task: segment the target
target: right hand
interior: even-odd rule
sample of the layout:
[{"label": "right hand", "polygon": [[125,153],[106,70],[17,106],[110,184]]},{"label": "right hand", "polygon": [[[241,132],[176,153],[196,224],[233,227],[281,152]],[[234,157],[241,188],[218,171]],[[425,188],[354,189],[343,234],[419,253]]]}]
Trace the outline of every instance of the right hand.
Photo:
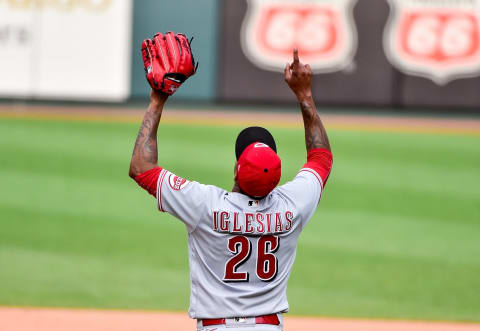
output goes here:
[{"label": "right hand", "polygon": [[287,63],[285,70],[285,80],[297,97],[299,101],[307,97],[311,97],[312,73],[310,66],[308,64],[304,65],[299,60],[298,53],[298,49],[295,48],[293,51],[293,61],[291,64]]}]

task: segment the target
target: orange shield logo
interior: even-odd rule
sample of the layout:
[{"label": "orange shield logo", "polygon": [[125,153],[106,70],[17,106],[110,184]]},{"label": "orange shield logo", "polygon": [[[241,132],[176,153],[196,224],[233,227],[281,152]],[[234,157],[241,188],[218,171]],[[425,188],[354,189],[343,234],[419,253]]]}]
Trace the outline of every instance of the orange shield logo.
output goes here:
[{"label": "orange shield logo", "polygon": [[293,47],[297,47],[302,62],[309,63],[313,71],[317,73],[339,71],[350,65],[352,61],[357,48],[357,34],[352,15],[352,9],[357,0],[248,0],[248,9],[242,25],[241,38],[243,52],[252,63],[265,70],[283,72],[286,63],[291,61]]},{"label": "orange shield logo", "polygon": [[480,72],[480,0],[460,1],[431,0],[427,2],[412,0],[389,0],[391,12],[384,37],[384,47],[388,58],[398,69],[409,74],[426,77],[441,85],[458,78],[478,76]]}]

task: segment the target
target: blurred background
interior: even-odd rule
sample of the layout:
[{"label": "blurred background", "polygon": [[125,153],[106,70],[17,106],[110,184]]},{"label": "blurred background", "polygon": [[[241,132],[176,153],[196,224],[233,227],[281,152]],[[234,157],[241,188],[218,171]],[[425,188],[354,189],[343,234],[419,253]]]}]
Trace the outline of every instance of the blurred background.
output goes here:
[{"label": "blurred background", "polygon": [[52,1],[34,0],[26,1],[6,0],[1,2],[0,52],[0,95],[4,98],[15,98],[31,100],[60,100],[113,101],[144,100],[148,93],[139,49],[142,41],[157,32],[178,31],[194,37],[193,49],[201,67],[196,76],[176,94],[175,100],[191,100],[207,102],[291,102],[291,96],[282,80],[283,65],[291,58],[291,48],[299,47],[301,56],[318,74],[315,79],[315,97],[321,105],[350,106],[410,107],[447,108],[449,112],[458,112],[459,108],[479,109],[480,101],[478,90],[480,79],[480,33],[478,25],[478,4],[474,1],[437,1],[397,0],[284,1],[228,0],[224,1],[206,0],[200,3],[184,0],[173,2],[113,0]]},{"label": "blurred background", "polygon": [[291,58],[292,47],[299,47],[301,60],[309,63],[314,71],[314,96],[329,133],[334,155],[334,169],[316,214],[302,235],[288,290],[292,314],[300,315],[445,320],[480,322],[480,23],[480,1],[416,0],[175,0],[0,0],[0,285],[0,305],[148,309],[186,311],[188,303],[188,266],[185,228],[179,221],[155,211],[155,202],[128,178],[128,163],[149,92],[140,52],[141,41],[157,32],[176,31],[194,37],[192,47],[200,68],[168,102],[159,132],[160,164],[181,176],[230,189],[234,162],[233,141],[243,126],[261,124],[273,132],[283,161],[282,184],[292,178],[305,161],[303,127],[293,94],[283,81],[283,68]]}]

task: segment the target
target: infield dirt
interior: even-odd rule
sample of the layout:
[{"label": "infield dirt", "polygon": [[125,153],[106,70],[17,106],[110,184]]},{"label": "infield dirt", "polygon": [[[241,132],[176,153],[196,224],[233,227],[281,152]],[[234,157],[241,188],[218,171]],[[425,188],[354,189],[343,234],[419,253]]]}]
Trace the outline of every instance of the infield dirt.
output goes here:
[{"label": "infield dirt", "polygon": [[[191,331],[196,329],[195,321],[189,319],[186,313],[148,312],[126,311],[91,310],[49,309],[19,308],[0,308],[0,331],[86,331],[157,331],[161,330],[176,331]],[[287,315],[284,324],[284,331],[314,331],[318,330],[339,331],[474,331],[480,329],[480,324],[468,324],[456,323],[372,320],[362,319],[363,320],[343,319],[291,317]]]}]

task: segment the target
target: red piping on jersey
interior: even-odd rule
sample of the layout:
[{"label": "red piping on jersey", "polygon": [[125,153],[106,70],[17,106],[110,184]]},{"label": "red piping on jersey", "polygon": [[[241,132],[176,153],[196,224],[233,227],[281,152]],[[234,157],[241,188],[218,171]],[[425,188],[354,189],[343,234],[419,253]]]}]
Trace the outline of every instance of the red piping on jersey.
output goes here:
[{"label": "red piping on jersey", "polygon": [[157,182],[162,169],[161,167],[157,167],[152,169],[151,169],[144,172],[135,177],[135,180],[139,186],[140,186],[147,191],[147,192],[155,197],[156,196],[157,188]]},{"label": "red piping on jersey", "polygon": [[162,173],[161,172],[161,177],[159,181],[158,188],[158,202],[160,210],[160,211],[165,212],[165,211],[162,206],[162,198],[161,200],[162,187],[164,179],[167,173],[166,169],[165,171],[164,169]]}]

